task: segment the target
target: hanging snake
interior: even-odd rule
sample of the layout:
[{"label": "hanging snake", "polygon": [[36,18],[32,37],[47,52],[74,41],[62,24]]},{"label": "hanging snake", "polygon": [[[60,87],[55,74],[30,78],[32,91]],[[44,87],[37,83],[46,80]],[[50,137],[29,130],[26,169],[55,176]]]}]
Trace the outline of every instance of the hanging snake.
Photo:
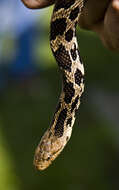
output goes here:
[{"label": "hanging snake", "polygon": [[51,49],[60,69],[62,73],[62,82],[63,80],[62,91],[51,124],[41,139],[40,143],[36,149],[34,159],[34,164],[37,169],[42,170],[46,169],[52,162],[60,153],[63,149],[69,140],[71,135],[76,116],[76,113],[79,107],[80,103],[80,98],[84,90],[84,67],[81,59],[80,54],[78,47],[76,35],[76,26],[80,16],[82,9],[84,5],[84,0],[56,0],[51,20],[50,33],[50,41]]}]

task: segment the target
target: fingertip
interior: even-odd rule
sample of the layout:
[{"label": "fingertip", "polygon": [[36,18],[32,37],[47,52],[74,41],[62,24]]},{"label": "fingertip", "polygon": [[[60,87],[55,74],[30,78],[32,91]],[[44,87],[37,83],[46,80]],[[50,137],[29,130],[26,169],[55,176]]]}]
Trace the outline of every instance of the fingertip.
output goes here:
[{"label": "fingertip", "polygon": [[30,9],[35,9],[39,8],[39,3],[38,5],[37,1],[29,0],[21,0],[26,7]]},{"label": "fingertip", "polygon": [[38,9],[47,7],[53,4],[55,0],[21,0],[26,7],[30,9]]},{"label": "fingertip", "polygon": [[119,11],[119,0],[113,0],[112,3],[112,7],[118,11]]}]

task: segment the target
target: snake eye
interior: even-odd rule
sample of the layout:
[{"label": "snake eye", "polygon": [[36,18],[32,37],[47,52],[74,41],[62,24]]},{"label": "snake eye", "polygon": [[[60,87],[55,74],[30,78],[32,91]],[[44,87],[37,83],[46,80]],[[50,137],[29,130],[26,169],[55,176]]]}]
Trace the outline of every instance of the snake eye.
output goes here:
[{"label": "snake eye", "polygon": [[50,160],[50,156],[48,156],[47,161]]}]

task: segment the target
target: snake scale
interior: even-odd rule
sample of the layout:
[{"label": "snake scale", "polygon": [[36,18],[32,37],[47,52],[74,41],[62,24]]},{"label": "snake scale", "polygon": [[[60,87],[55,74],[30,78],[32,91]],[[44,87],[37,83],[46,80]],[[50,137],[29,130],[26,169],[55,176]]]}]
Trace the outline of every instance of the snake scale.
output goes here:
[{"label": "snake scale", "polygon": [[78,47],[76,35],[76,26],[84,4],[84,0],[56,0],[51,20],[50,35],[50,41],[51,49],[61,71],[62,71],[62,76],[63,80],[62,90],[56,110],[51,124],[41,139],[40,143],[36,149],[34,159],[34,164],[37,169],[42,170],[46,169],[52,162],[60,153],[63,149],[67,143],[70,138],[72,132],[72,128],[76,117],[76,113],[79,107],[80,103],[80,98],[84,90],[84,67],[81,59],[80,54]]}]

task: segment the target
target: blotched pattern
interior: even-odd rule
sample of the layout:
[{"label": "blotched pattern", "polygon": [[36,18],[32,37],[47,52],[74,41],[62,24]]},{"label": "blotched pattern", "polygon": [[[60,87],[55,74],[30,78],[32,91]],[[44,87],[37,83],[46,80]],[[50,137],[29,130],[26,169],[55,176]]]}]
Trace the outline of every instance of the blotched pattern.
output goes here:
[{"label": "blotched pattern", "polygon": [[84,68],[81,59],[76,37],[76,27],[83,5],[83,0],[56,0],[51,21],[50,40],[51,48],[54,56],[62,73],[63,77],[63,83],[62,90],[57,107],[50,126],[45,133],[42,138],[36,150],[34,160],[34,164],[38,170],[45,170],[60,153],[70,138],[75,119],[80,103],[80,98],[84,90]]}]

